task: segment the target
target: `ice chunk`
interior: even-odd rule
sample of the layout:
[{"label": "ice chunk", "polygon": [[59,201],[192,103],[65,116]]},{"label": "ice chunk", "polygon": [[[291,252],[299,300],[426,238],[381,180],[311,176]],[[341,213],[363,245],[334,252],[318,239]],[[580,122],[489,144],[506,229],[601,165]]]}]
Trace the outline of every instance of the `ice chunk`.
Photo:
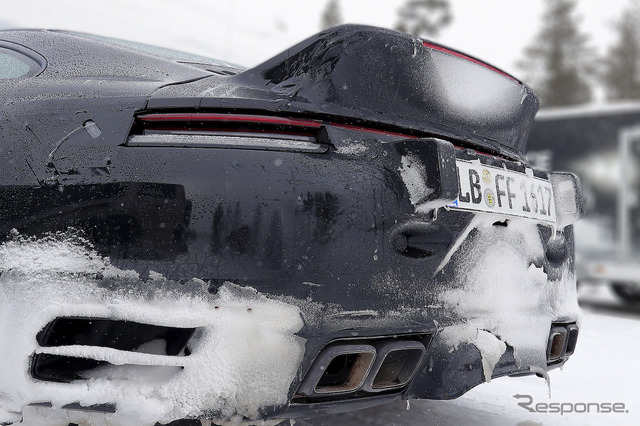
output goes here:
[{"label": "ice chunk", "polygon": [[478,332],[474,343],[481,353],[482,355],[483,374],[486,382],[490,382],[494,367],[506,350],[506,344],[500,340],[493,334],[485,330],[478,330]]}]

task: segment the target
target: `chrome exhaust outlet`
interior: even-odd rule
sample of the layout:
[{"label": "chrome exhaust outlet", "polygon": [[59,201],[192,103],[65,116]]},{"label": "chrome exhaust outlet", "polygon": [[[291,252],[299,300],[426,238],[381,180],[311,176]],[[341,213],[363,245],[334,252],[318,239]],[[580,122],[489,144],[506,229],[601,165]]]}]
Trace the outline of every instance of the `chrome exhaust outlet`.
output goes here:
[{"label": "chrome exhaust outlet", "polygon": [[425,348],[422,343],[415,341],[385,341],[376,346],[377,358],[362,388],[369,392],[380,392],[403,387],[413,378],[422,360],[425,353]]},{"label": "chrome exhaust outlet", "polygon": [[551,330],[548,341],[547,350],[547,361],[555,361],[561,359],[565,353],[567,340],[567,328],[560,326],[554,326]]},{"label": "chrome exhaust outlet", "polygon": [[376,357],[376,350],[373,346],[364,344],[350,344],[340,343],[331,345],[325,348],[316,359],[300,386],[297,393],[304,396],[321,396],[352,393],[360,389],[369,373]]},{"label": "chrome exhaust outlet", "polygon": [[565,353],[566,356],[570,356],[574,353],[578,338],[579,330],[578,326],[574,324],[570,324],[567,328],[568,332],[566,348]]}]

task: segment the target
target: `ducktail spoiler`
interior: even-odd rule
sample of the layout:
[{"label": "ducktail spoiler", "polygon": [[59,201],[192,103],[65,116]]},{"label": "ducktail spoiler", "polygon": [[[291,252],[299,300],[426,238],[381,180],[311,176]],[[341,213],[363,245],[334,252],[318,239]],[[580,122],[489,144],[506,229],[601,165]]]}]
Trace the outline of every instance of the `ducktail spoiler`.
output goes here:
[{"label": "ducktail spoiler", "polygon": [[255,67],[242,72],[202,91],[198,107],[212,109],[257,110],[316,117],[328,117],[352,124],[367,124],[375,127],[464,142],[472,146],[518,158],[523,154],[529,129],[539,105],[538,99],[531,89],[513,77],[494,67],[462,53],[413,36],[381,28],[357,25],[343,25],[325,31],[309,38]]}]

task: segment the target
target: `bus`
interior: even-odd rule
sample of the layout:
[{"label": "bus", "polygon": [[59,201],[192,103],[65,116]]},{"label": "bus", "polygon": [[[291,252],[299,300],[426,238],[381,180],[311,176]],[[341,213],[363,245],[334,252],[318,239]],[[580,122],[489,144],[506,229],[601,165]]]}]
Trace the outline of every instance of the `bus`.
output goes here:
[{"label": "bus", "polygon": [[528,143],[527,156],[533,167],[549,170],[560,170],[572,172],[578,175],[582,181],[586,215],[584,219],[575,224],[576,260],[576,276],[578,283],[606,283],[625,302],[640,303],[640,102],[625,103],[542,109],[538,114],[530,131]]}]

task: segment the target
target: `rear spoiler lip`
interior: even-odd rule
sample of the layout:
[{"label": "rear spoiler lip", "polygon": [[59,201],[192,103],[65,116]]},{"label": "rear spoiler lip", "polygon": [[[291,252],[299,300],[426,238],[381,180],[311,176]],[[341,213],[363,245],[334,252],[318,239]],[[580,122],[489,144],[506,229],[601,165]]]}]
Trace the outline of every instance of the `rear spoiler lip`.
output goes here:
[{"label": "rear spoiler lip", "polygon": [[[222,78],[212,77],[182,86],[185,91],[157,90],[146,105],[150,109],[197,108],[206,111],[251,111],[303,118],[321,118],[330,117],[330,121],[354,125],[369,123],[367,127],[459,141],[472,147],[487,148],[511,158],[523,159],[530,127],[539,105],[538,98],[529,87],[496,68],[472,57],[444,47],[437,49],[424,45],[425,40],[390,30],[359,25],[343,25],[326,31],[303,41],[259,65],[233,76]],[[468,88],[460,91],[437,82],[439,78],[449,78],[447,71],[452,64],[460,68]],[[481,94],[480,101],[470,96],[468,91]],[[487,77],[491,86],[485,90]]]}]

